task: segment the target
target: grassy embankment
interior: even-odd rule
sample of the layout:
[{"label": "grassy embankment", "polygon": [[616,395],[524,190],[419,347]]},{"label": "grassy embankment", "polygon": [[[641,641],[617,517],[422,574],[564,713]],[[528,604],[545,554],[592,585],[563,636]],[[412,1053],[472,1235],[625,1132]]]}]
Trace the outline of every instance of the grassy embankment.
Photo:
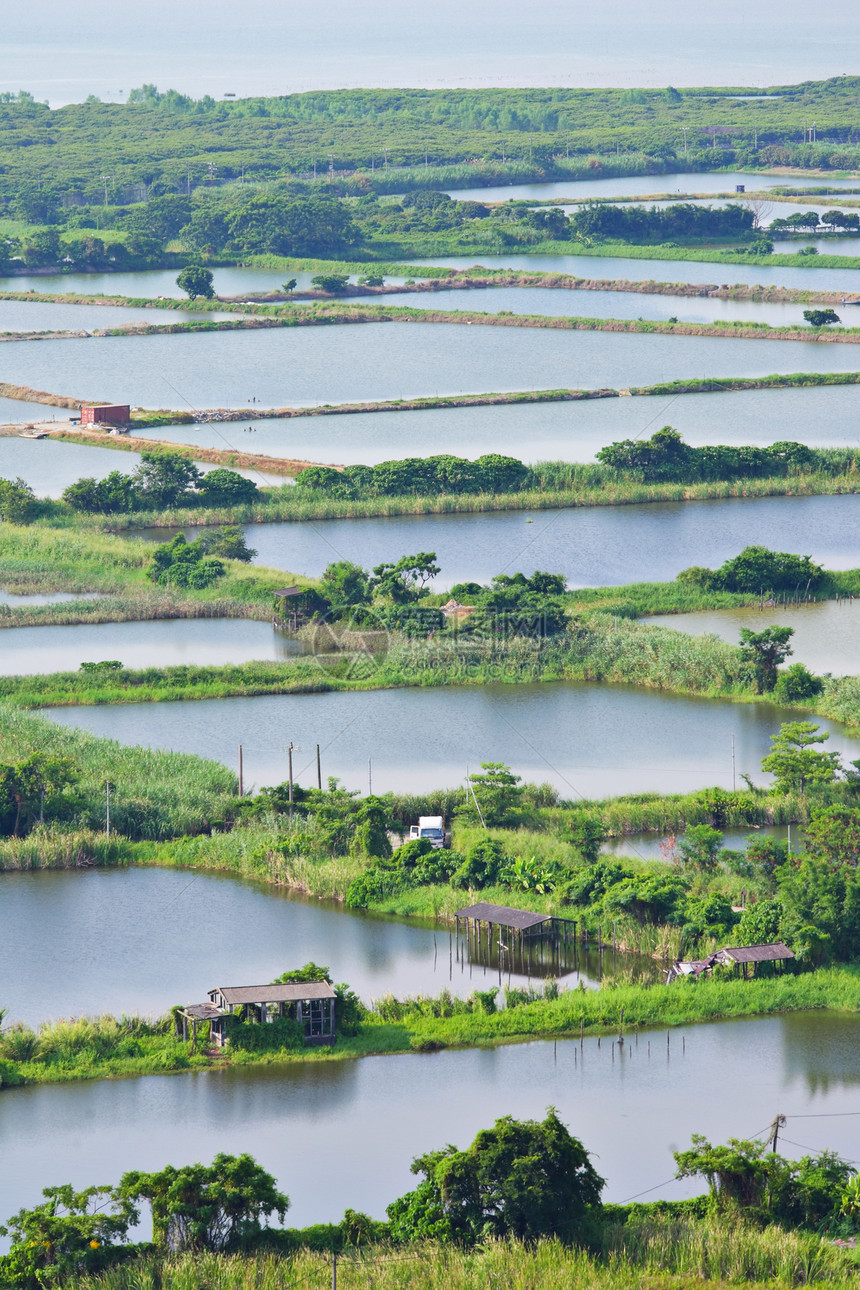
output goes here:
[{"label": "grassy embankment", "polygon": [[[774,1290],[798,1286],[836,1290],[855,1290],[857,1277],[854,1253],[835,1247],[818,1235],[771,1226],[763,1230],[734,1221],[645,1213],[634,1222],[625,1222],[626,1214],[604,1224],[601,1249],[591,1253],[550,1240],[531,1245],[487,1239],[474,1250],[429,1243],[405,1247],[365,1246],[345,1250],[338,1258],[337,1273],[341,1290],[408,1290],[419,1285],[425,1290],[485,1290],[486,1286],[520,1290],[548,1287],[560,1290],[750,1290],[765,1285]],[[246,1255],[184,1255],[165,1261],[145,1254],[97,1276],[68,1281],[66,1290],[155,1290],[166,1283],[188,1290],[282,1290],[285,1275],[308,1290],[326,1290],[333,1283],[331,1254],[302,1248],[286,1259],[281,1253]]]},{"label": "grassy embankment", "polygon": [[244,317],[222,321],[192,319],[170,324],[129,323],[119,327],[104,328],[90,334],[77,331],[11,332],[0,335],[0,341],[12,344],[25,341],[29,343],[68,339],[107,339],[133,336],[139,338],[185,333],[199,333],[375,323],[418,323],[428,325],[475,325],[496,327],[720,338],[782,340],[834,344],[860,344],[860,327],[840,327],[832,330],[812,329],[801,324],[777,326],[743,320],[702,323],[544,315],[521,313],[423,309],[407,306],[349,303],[320,299],[300,308],[289,304],[246,306]]},{"label": "grassy embankment", "polygon": [[0,1040],[0,1086],[164,1073],[212,1066],[341,1061],[365,1056],[503,1044],[555,1037],[578,1039],[581,1032],[591,1037],[618,1034],[620,1025],[635,1048],[639,1031],[676,1028],[715,1020],[783,1014],[796,1011],[823,1010],[851,1013],[860,1011],[860,976],[850,969],[840,968],[745,982],[741,979],[709,980],[669,987],[605,986],[599,991],[569,990],[488,1013],[477,996],[460,1002],[444,992],[435,1000],[407,1002],[398,1021],[386,1021],[372,1011],[355,1036],[340,1036],[334,1048],[245,1050],[236,1045],[208,1053],[201,1038],[195,1053],[192,1042],[175,1039],[168,1021],[150,1022],[137,1017],[98,1017],[45,1023],[36,1031],[22,1025],[6,1030]]}]

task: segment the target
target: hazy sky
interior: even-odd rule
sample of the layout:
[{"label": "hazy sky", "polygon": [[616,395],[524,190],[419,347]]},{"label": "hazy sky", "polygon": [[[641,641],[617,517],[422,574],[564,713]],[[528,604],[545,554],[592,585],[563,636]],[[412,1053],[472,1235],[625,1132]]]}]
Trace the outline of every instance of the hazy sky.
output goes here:
[{"label": "hazy sky", "polygon": [[844,0],[814,7],[796,0],[729,0],[705,5],[695,0],[609,0],[601,5],[575,0],[429,0],[417,4],[391,0],[328,0],[324,5],[270,0],[96,0],[7,0],[2,13],[0,89],[25,88],[55,104],[80,100],[90,93],[115,100],[145,81],[195,94],[266,94],[342,86],[563,85],[769,84],[860,71],[860,29],[856,6]]}]

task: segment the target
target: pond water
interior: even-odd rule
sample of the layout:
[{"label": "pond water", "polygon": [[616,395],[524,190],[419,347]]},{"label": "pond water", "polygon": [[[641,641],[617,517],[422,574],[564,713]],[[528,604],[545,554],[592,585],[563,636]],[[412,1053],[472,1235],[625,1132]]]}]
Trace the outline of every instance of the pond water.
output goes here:
[{"label": "pond water", "polygon": [[[382,297],[381,301],[391,307],[406,307],[438,311],[461,310],[495,313],[508,311],[519,314],[597,318],[642,319],[665,321],[672,317],[683,322],[702,323],[748,321],[779,326],[808,327],[802,312],[810,306],[798,303],[766,302],[615,291],[598,291],[557,288],[523,287],[492,287],[408,293]],[[860,325],[860,309],[849,308],[840,316],[842,325]]]},{"label": "pond water", "polygon": [[712,261],[644,259],[594,255],[563,255],[508,253],[495,254],[489,250],[479,255],[432,258],[422,257],[422,264],[464,269],[477,265],[498,269],[569,274],[590,279],[624,279],[632,281],[647,281],[720,285],[749,285],[789,287],[807,290],[840,291],[853,299],[860,289],[855,269],[804,268],[769,265],[765,256],[761,265],[742,265]]},{"label": "pond water", "polygon": [[[522,184],[481,188],[448,189],[455,199],[494,202],[504,201],[551,200],[561,198],[610,200],[614,197],[633,197],[653,194],[730,193],[736,185],[743,184],[749,192],[781,187],[795,189],[824,186],[848,190],[860,188],[860,179],[848,179],[797,174],[771,174],[755,172],[689,172]],[[738,194],[737,200],[743,200],[744,194]]]},{"label": "pond water", "polygon": [[[33,1025],[52,1018],[103,1013],[160,1016],[176,1003],[205,1000],[207,991],[226,981],[267,982],[292,966],[311,961],[331,968],[335,980],[346,980],[367,1004],[382,995],[437,994],[444,987],[461,996],[498,984],[498,950],[451,937],[447,928],[345,911],[338,903],[299,899],[279,888],[219,875],[178,870],[133,868],[3,874],[0,878],[0,971],[8,1017]],[[573,986],[594,982],[628,963],[628,957],[605,949],[601,959],[590,946],[567,946],[559,978]],[[545,945],[543,964],[536,940],[531,962],[533,981],[559,965]],[[529,977],[511,957],[511,981],[519,984]]]},{"label": "pond water", "polygon": [[[0,277],[0,290],[11,292],[29,292],[50,294],[73,293],[140,298],[185,298],[185,293],[177,287],[175,269],[103,273],[26,274]],[[286,279],[296,277],[298,289],[308,289],[317,270],[273,269],[254,266],[226,266],[212,268],[215,295],[236,296],[245,292],[252,294],[277,290]],[[109,306],[97,306],[99,316],[111,310]],[[405,279],[387,276],[387,281],[397,282]],[[145,317],[152,319],[152,311],[146,310]],[[0,302],[1,309],[12,302]],[[180,317],[197,316],[183,313]],[[72,306],[54,306],[58,308],[68,308]]]},{"label": "pond water", "polygon": [[592,1153],[599,1173],[609,1181],[603,1199],[620,1203],[649,1190],[649,1199],[686,1197],[702,1191],[701,1180],[673,1181],[672,1150],[687,1147],[694,1132],[716,1141],[764,1134],[777,1108],[789,1117],[785,1134],[815,1151],[829,1147],[849,1158],[860,1158],[860,1119],[856,1113],[860,1079],[856,1057],[860,1021],[854,1016],[814,1013],[689,1027],[672,1033],[670,1046],[663,1031],[629,1036],[621,1052],[609,1039],[518,1044],[496,1048],[226,1070],[132,1080],[74,1083],[6,1090],[0,1096],[0,1135],[5,1167],[0,1173],[0,1215],[37,1203],[42,1186],[70,1180],[76,1187],[117,1182],[121,1172],[211,1159],[216,1152],[251,1152],[293,1199],[287,1222],[296,1226],[339,1219],[347,1205],[381,1218],[387,1203],[416,1186],[408,1167],[413,1157],[451,1142],[463,1148],[498,1116],[542,1119],[549,1104]]},{"label": "pond water", "polygon": [[342,464],[372,464],[402,456],[453,453],[473,458],[492,451],[512,455],[531,463],[544,460],[591,460],[600,448],[615,440],[643,435],[670,421],[690,444],[723,443],[764,444],[787,439],[813,446],[858,445],[857,410],[860,392],[856,386],[826,386],[791,389],[769,389],[663,397],[654,396],[551,403],[517,404],[327,415],[281,419],[250,419],[246,422],[155,427],[139,432],[150,439]]},{"label": "pond water", "polygon": [[630,386],[667,380],[724,376],[739,377],[803,371],[851,371],[860,368],[860,349],[853,344],[645,335],[411,322],[309,327],[272,330],[43,342],[19,341],[5,355],[8,378],[75,397],[102,398],[144,406],[247,407],[253,399],[267,406],[332,403],[424,395],[566,387],[585,388]]},{"label": "pond water", "polygon": [[[318,577],[332,560],[349,559],[369,568],[412,551],[435,552],[441,572],[435,586],[441,590],[463,581],[488,582],[495,574],[549,570],[563,573],[571,586],[599,586],[674,579],[682,569],[696,564],[714,568],[753,542],[773,549],[811,555],[828,569],[860,567],[860,541],[857,534],[858,498],[845,495],[830,497],[740,499],[567,509],[554,511],[410,516],[251,525],[245,528],[246,540],[259,551],[255,563]],[[142,530],[140,536],[164,542],[166,531]]]},{"label": "pond water", "polygon": [[[770,704],[743,704],[683,697],[654,691],[563,682],[508,685],[491,682],[477,686],[398,689],[45,710],[58,723],[122,742],[194,753],[235,767],[239,741],[244,747],[245,783],[259,787],[284,782],[287,774],[286,744],[298,745],[293,761],[296,780],[308,786],[316,784],[315,744],[321,745],[322,778],[336,774],[351,788],[378,791],[420,791],[462,783],[468,767],[490,760],[507,763],[527,781],[549,782],[567,799],[645,792],[680,793],[715,784],[732,787],[732,736],[735,740],[737,776],[745,772],[761,783],[760,764],[781,721],[795,720],[797,714]],[[832,732],[829,746],[851,760],[860,756],[860,734],[850,735],[832,722],[819,721]]]},{"label": "pond water", "polygon": [[[59,498],[66,487],[84,477],[103,478],[115,471],[125,474],[131,474],[141,462],[138,453],[47,439],[36,440],[5,436],[0,438],[0,477],[13,478],[21,477],[31,486],[38,497]],[[283,477],[263,474],[255,470],[235,469],[237,473],[260,484],[277,486],[284,482]],[[204,474],[219,467],[215,464],[197,462],[197,467]]]},{"label": "pond water", "polygon": [[155,668],[178,665],[213,666],[257,660],[281,661],[305,652],[299,643],[267,623],[244,619],[179,619],[171,620],[7,628],[0,631],[0,675],[31,675],[75,671],[84,662],[96,662],[117,659],[130,669]]},{"label": "pond water", "polygon": [[154,326],[165,325],[189,319],[205,319],[211,321],[223,321],[235,316],[228,313],[188,312],[177,313],[169,311],[120,306],[84,305],[35,301],[31,302],[0,300],[0,332],[26,332],[113,328],[136,322]]},{"label": "pond water", "polygon": [[733,643],[738,643],[740,629],[747,628],[757,632],[772,624],[794,627],[795,634],[791,640],[792,653],[785,666],[799,661],[816,673],[830,673],[837,676],[857,674],[860,669],[860,601],[829,602],[784,608],[752,608],[705,611],[680,615],[660,615],[647,620],[671,628],[696,635],[712,633]]},{"label": "pond water", "polygon": [[0,425],[27,423],[44,420],[65,419],[70,415],[67,410],[43,404],[35,403],[0,397]]},{"label": "pond water", "polygon": [[90,592],[82,593],[67,592],[22,594],[14,593],[3,590],[0,593],[0,603],[14,608],[18,607],[27,608],[34,605],[39,605],[98,599],[102,598],[103,593],[96,593]]}]

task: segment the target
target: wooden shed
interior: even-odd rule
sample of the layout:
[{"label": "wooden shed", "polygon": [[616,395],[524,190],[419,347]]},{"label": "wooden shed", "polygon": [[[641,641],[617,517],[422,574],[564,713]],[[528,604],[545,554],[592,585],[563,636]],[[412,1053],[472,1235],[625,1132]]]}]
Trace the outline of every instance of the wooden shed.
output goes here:
[{"label": "wooden shed", "polygon": [[742,968],[744,979],[748,977],[748,970],[751,964],[753,973],[758,963],[771,962],[776,963],[796,958],[794,954],[783,942],[777,942],[745,947],[729,947],[721,949],[713,955],[713,961],[723,965],[734,965]]},{"label": "wooden shed", "polygon": [[303,1026],[306,1044],[314,1045],[335,1043],[335,991],[327,981],[314,982],[289,983],[234,987],[218,987],[208,992],[211,1005],[223,1015],[240,1015],[243,1019],[263,1023],[279,1018],[292,1018]]}]

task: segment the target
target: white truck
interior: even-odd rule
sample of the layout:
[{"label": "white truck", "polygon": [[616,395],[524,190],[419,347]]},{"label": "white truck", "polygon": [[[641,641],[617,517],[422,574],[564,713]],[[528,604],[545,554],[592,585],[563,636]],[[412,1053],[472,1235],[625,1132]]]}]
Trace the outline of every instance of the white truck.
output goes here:
[{"label": "white truck", "polygon": [[442,848],[445,844],[444,820],[442,816],[419,817],[418,824],[410,827],[409,839],[412,840],[424,838],[428,839],[434,848]]}]

